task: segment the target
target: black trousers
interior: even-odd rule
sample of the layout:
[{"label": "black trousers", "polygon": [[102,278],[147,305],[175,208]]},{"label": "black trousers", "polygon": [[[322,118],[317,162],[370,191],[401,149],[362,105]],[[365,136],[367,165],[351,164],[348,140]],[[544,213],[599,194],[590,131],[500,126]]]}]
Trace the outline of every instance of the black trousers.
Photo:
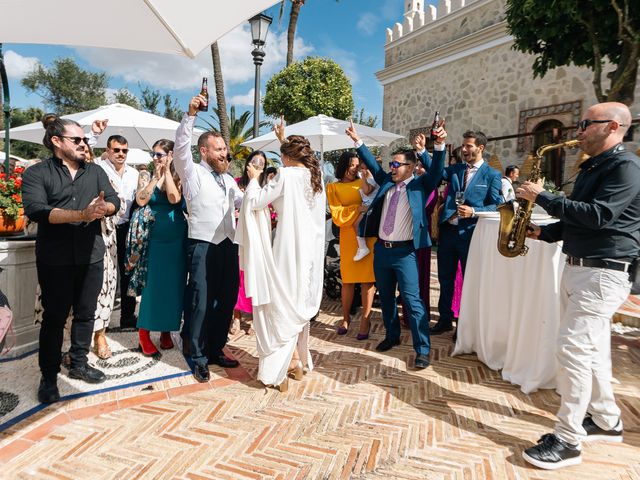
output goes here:
[{"label": "black trousers", "polygon": [[121,313],[120,320],[121,326],[135,326],[135,316],[136,298],[127,295],[130,277],[126,273],[124,267],[125,263],[126,241],[129,230],[129,222],[116,226],[117,252],[117,257],[120,285]]},{"label": "black trousers", "polygon": [[103,277],[103,260],[96,263],[85,265],[54,266],[37,263],[37,273],[42,295],[43,317],[39,339],[39,364],[43,377],[54,381],[60,369],[61,353],[65,323],[71,308],[73,307],[73,318],[71,328],[71,342],[70,355],[72,368],[80,367],[87,364],[87,356],[91,342],[98,296],[101,289]]},{"label": "black trousers", "polygon": [[237,298],[239,286],[238,246],[226,239],[217,245],[208,242],[189,239],[188,260],[189,278],[185,293],[184,312],[185,323],[182,335],[183,339],[189,342],[192,361],[201,365],[206,365],[208,359],[221,355],[227,340],[228,332]]}]

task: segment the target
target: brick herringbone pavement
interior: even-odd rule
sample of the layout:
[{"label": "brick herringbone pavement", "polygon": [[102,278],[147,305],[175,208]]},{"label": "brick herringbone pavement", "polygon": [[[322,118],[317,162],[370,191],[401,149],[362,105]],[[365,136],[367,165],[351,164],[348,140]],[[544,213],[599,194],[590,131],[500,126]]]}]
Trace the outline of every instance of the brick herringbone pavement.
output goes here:
[{"label": "brick herringbone pavement", "polygon": [[595,443],[584,446],[583,465],[556,472],[545,472],[526,467],[519,452],[552,427],[559,399],[553,391],[541,391],[527,396],[471,356],[450,358],[451,336],[433,337],[432,367],[420,372],[410,369],[413,359],[409,331],[403,331],[403,345],[381,355],[373,349],[384,333],[379,314],[374,316],[371,339],[363,342],[356,341],[357,321],[346,337],[336,336],[334,323],[339,319],[339,304],[325,301],[320,318],[312,326],[312,351],[316,368],[300,382],[291,382],[287,394],[263,388],[254,380],[257,367],[255,337],[241,334],[231,340],[228,351],[242,363],[241,370],[213,370],[210,384],[196,384],[188,377],[179,384],[155,383],[153,392],[139,397],[144,386],[124,394],[103,394],[92,397],[91,405],[66,406],[64,411],[53,411],[23,422],[0,438],[0,478],[117,479],[439,479],[631,479],[640,478],[640,351],[635,344],[614,339],[614,374],[619,382],[615,385],[618,402],[623,412],[626,442],[618,445]]}]

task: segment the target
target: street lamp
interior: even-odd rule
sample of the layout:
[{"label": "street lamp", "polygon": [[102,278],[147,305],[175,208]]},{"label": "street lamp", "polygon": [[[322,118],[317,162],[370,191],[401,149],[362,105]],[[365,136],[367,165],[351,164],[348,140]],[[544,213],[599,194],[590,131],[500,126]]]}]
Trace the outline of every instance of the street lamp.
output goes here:
[{"label": "street lamp", "polygon": [[10,164],[10,128],[11,124],[10,109],[10,96],[7,73],[5,67],[4,58],[2,52],[2,43],[0,43],[0,80],[2,84],[3,93],[2,97],[3,101],[5,135],[4,139],[5,145],[5,156],[4,171],[8,176],[10,172],[9,168]]},{"label": "street lamp", "polygon": [[255,68],[254,110],[253,138],[258,137],[259,123],[260,95],[260,66],[262,65],[265,54],[263,47],[265,44],[269,26],[272,22],[272,18],[263,14],[259,14],[248,20],[251,27],[252,41],[252,45],[256,48],[252,51],[253,61]]}]

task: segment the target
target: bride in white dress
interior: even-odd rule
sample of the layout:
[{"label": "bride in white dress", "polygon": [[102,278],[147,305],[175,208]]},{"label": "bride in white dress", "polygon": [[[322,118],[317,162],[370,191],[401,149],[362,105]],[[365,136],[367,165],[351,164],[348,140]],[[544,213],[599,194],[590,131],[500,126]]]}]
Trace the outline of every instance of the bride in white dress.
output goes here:
[{"label": "bride in white dress", "polygon": [[[282,393],[287,390],[288,378],[302,379],[303,367],[310,371],[313,367],[308,347],[309,321],[319,310],[323,285],[326,200],[319,163],[306,138],[294,135],[284,138],[284,128],[282,124],[275,127],[276,134],[280,140],[283,168],[279,169],[278,175],[262,188],[257,181],[261,171],[249,164],[248,171],[250,182],[246,188],[235,240],[239,244],[241,269],[245,272],[245,290],[253,305],[253,324],[256,334],[259,363],[258,379],[264,384],[277,387]],[[269,203],[274,207],[278,215],[278,224],[272,241]]]}]

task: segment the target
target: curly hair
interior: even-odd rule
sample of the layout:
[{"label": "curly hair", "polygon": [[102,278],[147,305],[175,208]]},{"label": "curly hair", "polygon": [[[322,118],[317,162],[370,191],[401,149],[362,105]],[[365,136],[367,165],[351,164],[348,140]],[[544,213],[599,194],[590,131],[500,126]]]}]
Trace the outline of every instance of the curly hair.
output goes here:
[{"label": "curly hair", "polygon": [[311,148],[309,141],[305,137],[297,135],[289,135],[285,142],[281,144],[280,149],[281,154],[285,155],[293,161],[300,162],[310,171],[311,177],[311,186],[314,193],[321,193],[323,190],[321,174],[319,163],[317,158]]}]

